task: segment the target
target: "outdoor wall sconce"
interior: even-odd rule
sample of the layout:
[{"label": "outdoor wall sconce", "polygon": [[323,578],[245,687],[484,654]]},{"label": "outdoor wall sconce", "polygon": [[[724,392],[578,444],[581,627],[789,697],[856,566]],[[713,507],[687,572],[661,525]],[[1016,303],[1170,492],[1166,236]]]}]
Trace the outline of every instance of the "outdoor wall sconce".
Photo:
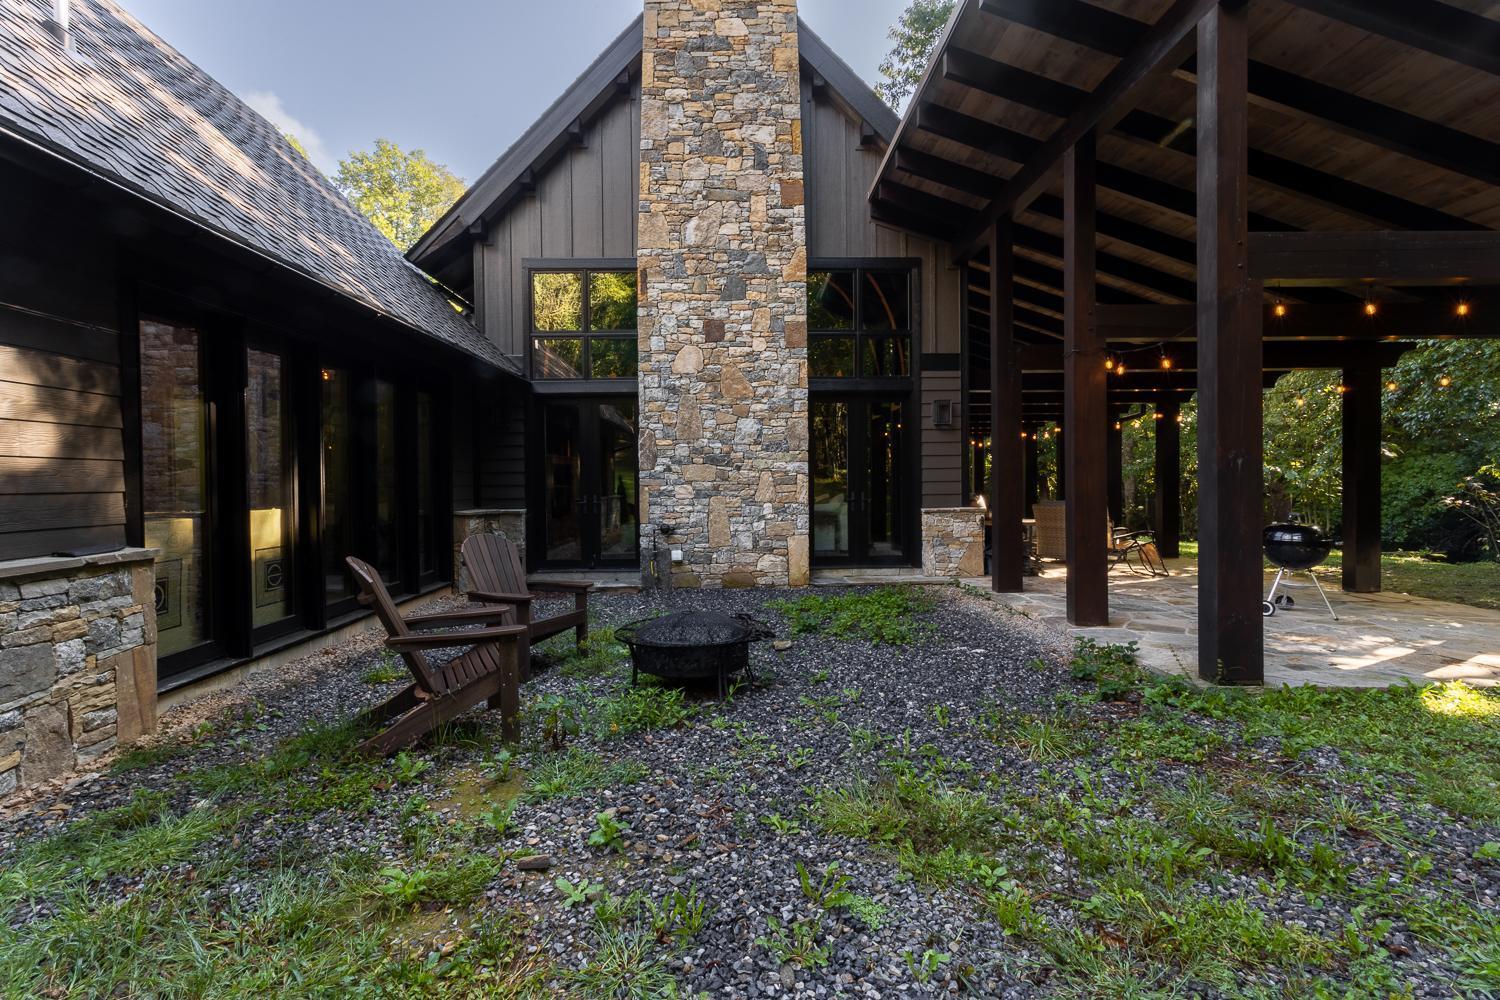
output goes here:
[{"label": "outdoor wall sconce", "polygon": [[949,399],[933,400],[932,420],[935,427],[940,428],[947,428],[953,426],[953,401]]}]

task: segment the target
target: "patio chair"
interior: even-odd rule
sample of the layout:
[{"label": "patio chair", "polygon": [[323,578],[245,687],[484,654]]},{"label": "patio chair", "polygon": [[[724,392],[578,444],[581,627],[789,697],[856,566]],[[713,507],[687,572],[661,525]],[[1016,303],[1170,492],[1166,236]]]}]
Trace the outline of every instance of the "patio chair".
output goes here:
[{"label": "patio chair", "polygon": [[[571,629],[575,631],[575,641],[581,646],[588,637],[588,596],[594,585],[589,581],[527,580],[517,547],[507,538],[498,534],[482,534],[469,537],[462,543],[461,556],[469,575],[468,599],[484,604],[504,605],[515,610],[517,623],[528,628],[529,642],[521,647],[520,675],[523,681],[530,678],[530,645]],[[539,620],[532,619],[531,605],[536,595],[545,593],[572,594],[576,603],[573,611]]]},{"label": "patio chair", "polygon": [[1168,576],[1169,572],[1157,548],[1153,532],[1146,530],[1132,531],[1117,529],[1110,519],[1108,550],[1111,559],[1110,568],[1122,564],[1134,574],[1154,578]]},{"label": "patio chair", "polygon": [[[503,740],[515,743],[519,738],[519,651],[526,648],[527,628],[514,624],[511,608],[493,608],[401,617],[378,573],[364,561],[349,556],[346,561],[361,588],[360,602],[372,607],[388,635],[384,647],[400,654],[413,677],[413,683],[384,703],[360,715],[360,722],[383,727],[361,745],[362,752],[388,755],[412,745],[425,734],[455,718],[482,701],[501,710]],[[446,663],[434,666],[424,654],[426,650],[472,647]],[[447,630],[458,626],[485,626],[471,631]]]},{"label": "patio chair", "polygon": [[1067,556],[1066,537],[1066,501],[1056,500],[1038,501],[1033,507],[1036,524],[1037,558],[1042,559],[1066,560]]}]

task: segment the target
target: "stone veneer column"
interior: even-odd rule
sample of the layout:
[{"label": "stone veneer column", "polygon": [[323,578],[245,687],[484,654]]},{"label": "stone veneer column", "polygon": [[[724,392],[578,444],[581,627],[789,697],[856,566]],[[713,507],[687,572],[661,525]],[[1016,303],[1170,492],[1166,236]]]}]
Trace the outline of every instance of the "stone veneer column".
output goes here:
[{"label": "stone veneer column", "polygon": [[808,582],[809,533],[806,255],[796,0],[646,0],[642,75],[639,231],[640,305],[640,442],[643,521],[672,527],[671,546],[685,551],[673,581],[680,586],[802,585]]}]

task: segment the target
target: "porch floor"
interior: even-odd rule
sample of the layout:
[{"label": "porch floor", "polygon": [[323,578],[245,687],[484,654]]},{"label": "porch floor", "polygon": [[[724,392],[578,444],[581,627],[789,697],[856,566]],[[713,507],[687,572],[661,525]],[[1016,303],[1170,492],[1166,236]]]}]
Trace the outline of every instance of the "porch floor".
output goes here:
[{"label": "porch floor", "polygon": [[[1392,593],[1350,595],[1339,590],[1337,577],[1320,576],[1339,621],[1332,620],[1305,574],[1296,576],[1289,590],[1297,605],[1265,620],[1265,682],[1267,686],[1312,684],[1327,687],[1370,687],[1460,679],[1476,685],[1500,685],[1500,612]],[[994,600],[1075,635],[1113,643],[1138,642],[1140,663],[1156,670],[1197,678],[1197,566],[1193,560],[1172,560],[1170,577],[1151,580],[1118,568],[1110,576],[1110,626],[1078,629],[1067,624],[1065,613],[1066,568],[1058,564],[1045,564],[1041,577],[1027,577],[1024,594],[989,594]],[[965,580],[988,591],[988,579]],[[1268,591],[1274,574],[1267,572],[1262,592]]]}]

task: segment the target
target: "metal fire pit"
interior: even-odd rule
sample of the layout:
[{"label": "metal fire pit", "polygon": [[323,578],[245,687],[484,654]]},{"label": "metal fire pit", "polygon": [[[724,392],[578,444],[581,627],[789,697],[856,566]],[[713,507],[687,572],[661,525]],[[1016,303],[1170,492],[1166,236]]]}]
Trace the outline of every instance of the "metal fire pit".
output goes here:
[{"label": "metal fire pit", "polygon": [[1267,560],[1278,567],[1278,572],[1268,595],[1262,606],[1263,616],[1273,616],[1280,606],[1290,607],[1293,603],[1289,594],[1278,597],[1277,592],[1289,573],[1306,572],[1321,596],[1330,615],[1335,621],[1339,620],[1312,569],[1326,561],[1333,548],[1332,542],[1315,526],[1290,523],[1268,525],[1263,532],[1263,545]]},{"label": "metal fire pit", "polygon": [[748,646],[751,642],[769,638],[774,634],[768,626],[746,615],[729,615],[708,611],[680,611],[665,616],[631,622],[616,628],[616,636],[630,648],[632,659],[632,685],[640,672],[672,680],[698,680],[712,678],[717,681],[720,698],[726,693],[729,679],[740,672],[755,678],[749,664]]}]

